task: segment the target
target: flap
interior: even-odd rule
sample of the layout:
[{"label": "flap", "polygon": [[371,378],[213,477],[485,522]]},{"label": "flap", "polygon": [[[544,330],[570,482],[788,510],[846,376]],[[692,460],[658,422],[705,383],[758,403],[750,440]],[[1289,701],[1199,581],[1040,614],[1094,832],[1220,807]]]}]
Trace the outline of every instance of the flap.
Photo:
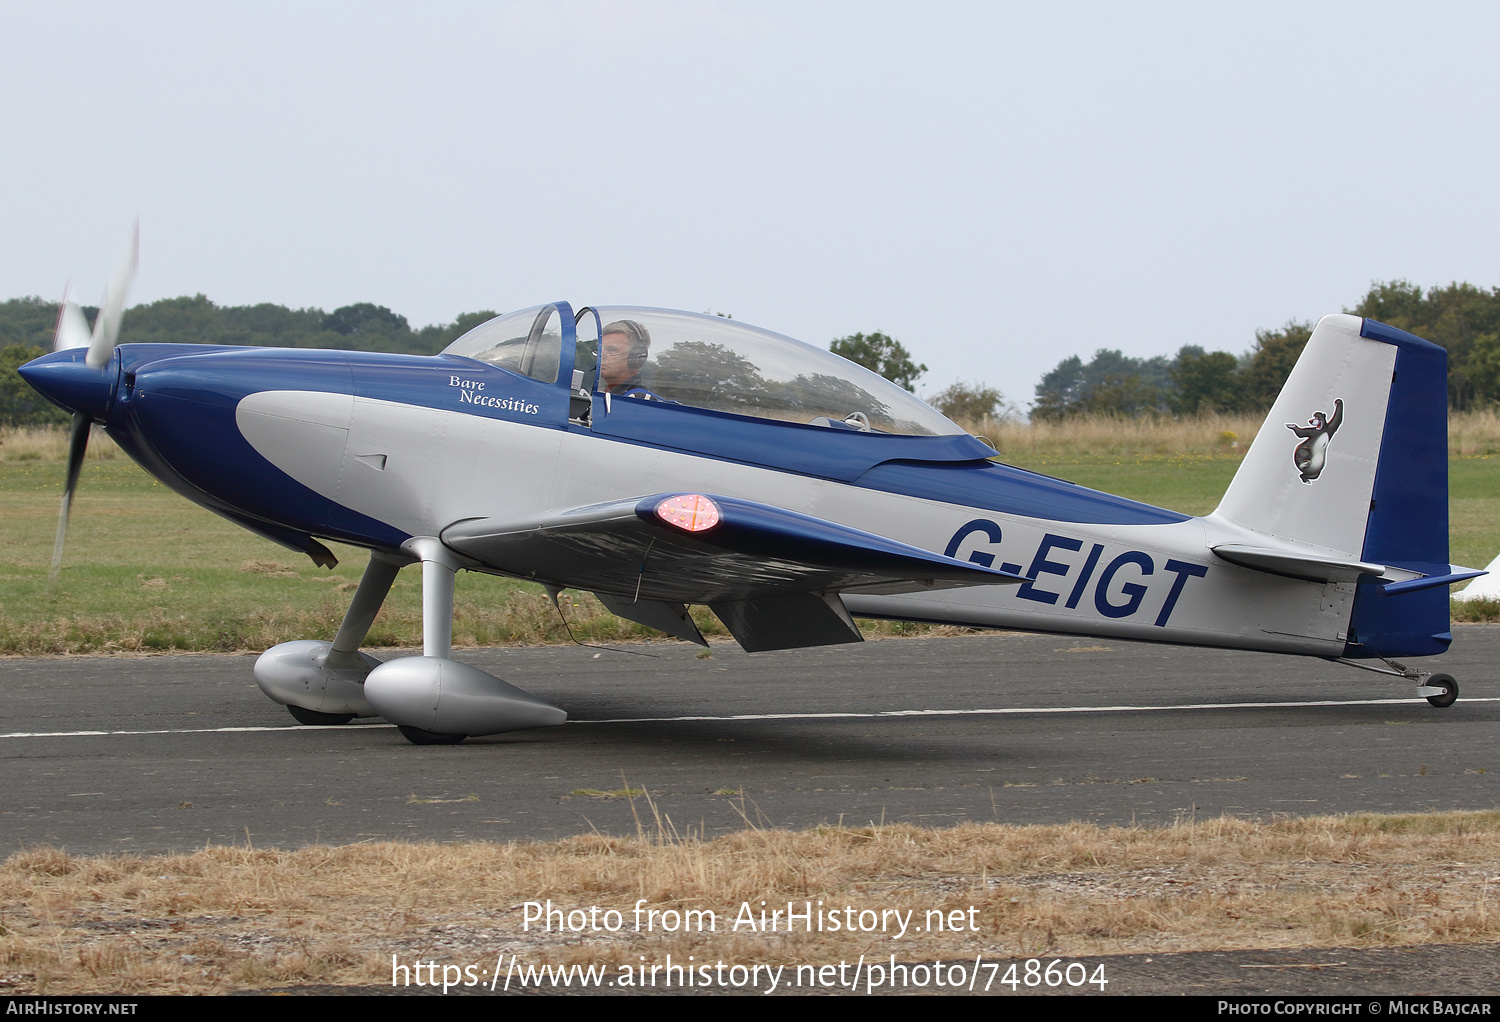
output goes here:
[{"label": "flap", "polygon": [[596,598],[613,614],[694,643],[704,646],[708,645],[683,604],[646,600],[633,600],[605,593],[595,593]]},{"label": "flap", "polygon": [[857,642],[863,641],[861,633],[837,594],[798,593],[786,596],[712,604],[712,609],[747,653]]}]

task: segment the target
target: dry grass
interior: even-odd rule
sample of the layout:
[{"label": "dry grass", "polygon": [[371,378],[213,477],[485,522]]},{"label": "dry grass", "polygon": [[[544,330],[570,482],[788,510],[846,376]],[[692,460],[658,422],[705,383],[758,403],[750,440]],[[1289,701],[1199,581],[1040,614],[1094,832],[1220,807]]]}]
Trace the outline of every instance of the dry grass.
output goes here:
[{"label": "dry grass", "polygon": [[[1177,418],[1166,417],[1121,418],[1110,416],[1087,416],[1055,422],[1026,422],[1018,420],[964,420],[958,423],[971,433],[988,438],[1005,457],[1027,462],[1038,460],[1067,460],[1072,458],[1173,456],[1242,457],[1264,423],[1264,414],[1211,415]],[[1500,408],[1449,414],[1449,457],[1473,457],[1500,454]]]},{"label": "dry grass", "polygon": [[[186,993],[300,984],[383,985],[391,982],[391,957],[488,968],[501,953],[531,963],[622,965],[673,960],[815,964],[866,958],[916,961],[1274,947],[1379,946],[1500,940],[1500,812],[1250,821],[1226,818],[1162,828],[967,825],[944,831],[908,826],[828,827],[797,833],[753,829],[710,841],[676,837],[669,820],[658,818],[656,836],[585,836],[550,843],[372,844],[290,851],[220,848],[163,857],[76,857],[48,848],[17,854],[0,866],[0,986],[11,993]],[[789,902],[915,913],[908,935],[732,931],[741,902],[758,911],[763,899],[770,909]],[[548,899],[561,909],[616,909],[626,922],[617,935],[523,930],[523,902]],[[630,920],[638,898],[657,909],[711,909],[718,919],[714,933],[633,933]],[[956,932],[916,932],[932,910],[959,911],[967,926]]]},{"label": "dry grass", "polygon": [[[0,462],[51,461],[63,462],[67,455],[69,432],[67,428],[55,426],[32,427],[0,427]],[[123,453],[100,427],[94,427],[91,434],[85,460],[112,460],[124,457]]]},{"label": "dry grass", "polygon": [[1195,456],[1241,458],[1263,423],[1264,415],[1208,415],[1177,419],[1166,417],[1121,418],[1112,416],[1088,416],[1053,422],[985,419],[958,423],[970,432],[988,439],[1001,453],[1002,460],[1014,459],[1024,462],[1088,457]]},{"label": "dry grass", "polygon": [[[1185,455],[1241,457],[1263,425],[1264,414],[1212,414],[1182,418],[1160,417],[1122,418],[1111,416],[1086,416],[1055,422],[1027,422],[1015,419],[960,420],[958,424],[974,434],[988,438],[1003,454],[1023,460],[1079,455],[1094,457],[1114,456]],[[1449,413],[1449,457],[1474,457],[1500,453],[1500,408]],[[0,461],[62,461],[66,457],[68,432],[64,427],[0,427]],[[90,438],[88,458],[100,461],[124,458],[122,451],[97,427]]]},{"label": "dry grass", "polygon": [[1450,601],[1450,619],[1456,623],[1489,623],[1500,622],[1500,600],[1477,599],[1472,601],[1464,601],[1456,600]]},{"label": "dry grass", "polygon": [[1450,457],[1481,457],[1500,453],[1500,409],[1491,409],[1449,414],[1449,447]]}]

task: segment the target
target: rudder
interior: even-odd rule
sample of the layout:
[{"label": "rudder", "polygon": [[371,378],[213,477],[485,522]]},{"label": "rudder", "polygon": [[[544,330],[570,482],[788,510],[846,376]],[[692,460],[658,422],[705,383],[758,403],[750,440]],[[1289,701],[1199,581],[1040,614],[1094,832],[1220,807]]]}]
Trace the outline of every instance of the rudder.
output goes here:
[{"label": "rudder", "polygon": [[[1447,360],[1444,348],[1413,335],[1372,320],[1363,320],[1362,336],[1393,346],[1397,354],[1363,552],[1364,559],[1404,568],[1433,578],[1450,575],[1447,415]],[[1445,651],[1451,641],[1448,585],[1438,585],[1413,591],[1393,592],[1368,577],[1359,580],[1346,656],[1357,657],[1434,655]]]}]

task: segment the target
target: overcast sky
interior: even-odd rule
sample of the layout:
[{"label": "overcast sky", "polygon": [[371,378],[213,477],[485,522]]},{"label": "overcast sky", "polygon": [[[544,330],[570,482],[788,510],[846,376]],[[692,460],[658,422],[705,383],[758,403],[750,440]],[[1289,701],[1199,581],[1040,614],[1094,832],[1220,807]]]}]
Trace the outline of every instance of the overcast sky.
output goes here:
[{"label": "overcast sky", "polygon": [[1065,356],[1111,346],[1135,355],[1169,354],[1188,343],[1243,352],[1259,329],[1342,310],[1377,280],[1500,285],[1500,6],[1492,3],[1068,4],[596,0],[453,3],[0,3],[0,296],[59,296],[67,279],[93,303],[140,216],[142,264],[132,302],[201,292],[220,304],[387,305],[419,326],[485,307],[503,311],[556,299],[718,311],[819,344],[858,330],[890,332],[931,368],[918,389],[929,394],[958,378],[991,383],[1025,406],[1040,376]]}]

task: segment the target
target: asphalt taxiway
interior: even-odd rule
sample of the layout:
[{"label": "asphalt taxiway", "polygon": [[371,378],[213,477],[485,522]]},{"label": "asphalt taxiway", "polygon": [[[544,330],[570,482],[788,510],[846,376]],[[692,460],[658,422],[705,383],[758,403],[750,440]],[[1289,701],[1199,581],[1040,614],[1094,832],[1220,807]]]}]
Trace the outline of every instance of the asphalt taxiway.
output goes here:
[{"label": "asphalt taxiway", "polygon": [[[589,831],[633,832],[662,813],[680,831],[718,833],[752,824],[785,827],[898,820],[940,826],[966,821],[1168,823],[1181,817],[1489,809],[1500,805],[1500,626],[1456,626],[1453,649],[1425,665],[1457,676],[1462,697],[1451,709],[1433,709],[1408,683],[1319,660],[1026,634],[895,640],[751,656],[719,643],[705,660],[687,643],[646,644],[618,653],[585,647],[459,650],[457,656],[565,707],[572,720],[557,728],[475,739],[453,747],[415,747],[378,722],[320,729],[300,726],[255,688],[250,656],[80,657],[0,660],[0,835],[4,852],[45,843],[77,853],[186,850],[212,843],[289,846],[380,839],[546,839]],[[618,796],[626,788],[649,790],[651,801]]]}]

